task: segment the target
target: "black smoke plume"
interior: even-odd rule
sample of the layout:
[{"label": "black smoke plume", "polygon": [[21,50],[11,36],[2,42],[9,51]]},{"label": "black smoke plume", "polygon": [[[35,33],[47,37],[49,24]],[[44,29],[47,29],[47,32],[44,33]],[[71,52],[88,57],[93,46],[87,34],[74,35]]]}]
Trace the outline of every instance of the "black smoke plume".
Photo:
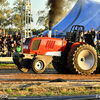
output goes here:
[{"label": "black smoke plume", "polygon": [[63,9],[63,5],[65,0],[48,0],[47,6],[50,6],[49,17],[49,30],[51,30],[54,22],[55,22],[55,21],[57,17],[58,16],[62,14]]}]

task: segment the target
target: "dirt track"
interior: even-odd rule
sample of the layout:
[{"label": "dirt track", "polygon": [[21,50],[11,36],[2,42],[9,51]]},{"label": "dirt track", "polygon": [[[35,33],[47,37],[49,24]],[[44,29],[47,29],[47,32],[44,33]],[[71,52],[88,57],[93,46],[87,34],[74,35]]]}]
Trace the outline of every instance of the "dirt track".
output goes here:
[{"label": "dirt track", "polygon": [[[0,69],[0,74],[5,73],[21,73],[24,74],[21,72],[17,69]],[[42,73],[45,74],[57,74],[56,70],[54,69],[47,69]],[[33,74],[35,73],[31,70],[28,72],[26,73]]]},{"label": "dirt track", "polygon": [[[100,86],[100,74],[94,74],[86,76],[85,75],[81,76],[83,75],[73,74],[57,74],[57,72],[53,69],[46,69],[46,71],[42,74],[37,74],[33,73],[33,71],[31,70],[27,73],[23,73],[18,70],[19,69],[13,70],[9,69],[5,70],[1,69],[0,72],[0,89],[9,88],[17,88],[30,87],[43,88],[43,86],[50,87],[63,87],[67,86],[65,87],[80,86],[78,87],[87,86]],[[53,80],[53,82],[49,82],[51,81]]]},{"label": "dirt track", "polygon": [[27,73],[23,73],[16,69],[17,70],[12,70],[9,69],[5,70],[0,70],[0,80],[27,80],[38,81],[42,81],[40,80],[45,81],[49,81],[57,79],[72,80],[100,80],[100,74],[93,74],[85,76],[86,75],[71,74],[57,74],[57,72],[53,69],[46,69],[46,71],[42,74],[35,74],[32,70]]}]

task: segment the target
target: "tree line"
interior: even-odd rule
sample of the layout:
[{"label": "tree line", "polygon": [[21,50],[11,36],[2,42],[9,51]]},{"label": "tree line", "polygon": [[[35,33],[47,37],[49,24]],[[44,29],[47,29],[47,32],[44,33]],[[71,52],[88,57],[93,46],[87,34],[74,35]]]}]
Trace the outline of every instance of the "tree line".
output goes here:
[{"label": "tree line", "polygon": [[[12,25],[13,26],[17,27],[13,30],[17,29],[15,30],[21,30],[21,28],[25,25],[21,23],[23,22],[21,21],[25,22],[25,13],[26,12],[22,11],[23,0],[15,0],[13,4],[13,8],[10,7],[9,5],[10,5],[8,1],[6,0],[0,0],[0,29],[3,29],[5,34],[5,30],[11,30],[9,27],[9,29],[6,27],[10,25],[12,29]],[[31,16],[31,20],[33,23],[33,19]],[[23,17],[23,21],[22,19]],[[29,19],[30,21],[30,18]]]},{"label": "tree line", "polygon": [[[0,29],[3,29],[5,34],[5,31],[12,31],[12,27],[13,29],[12,25],[13,26],[17,27],[13,30],[21,30],[21,29],[24,25],[23,23],[22,25],[22,18],[24,18],[23,20],[24,21],[25,21],[24,19],[26,18],[23,17],[25,16],[23,12],[22,14],[22,10],[23,0],[15,0],[13,4],[13,8],[10,7],[9,5],[10,5],[8,1],[6,0],[0,0]],[[47,6],[47,2],[45,5],[45,9],[40,10],[37,12],[38,16],[38,19],[36,24],[39,26],[43,26],[46,28],[44,29],[38,29],[41,31],[39,31],[36,29],[32,29],[35,34],[36,32],[36,34],[40,32],[48,29],[48,24],[49,20],[48,16],[49,16],[48,14],[50,7],[51,6]],[[72,3],[76,2],[78,0],[65,0],[65,3],[63,5],[63,10],[62,14],[61,14],[58,16],[57,16],[53,25],[57,24],[57,23],[65,17],[68,13],[69,12],[72,5]],[[33,22],[33,19],[31,14],[31,22]],[[8,26],[11,26],[11,28],[6,27]]]}]

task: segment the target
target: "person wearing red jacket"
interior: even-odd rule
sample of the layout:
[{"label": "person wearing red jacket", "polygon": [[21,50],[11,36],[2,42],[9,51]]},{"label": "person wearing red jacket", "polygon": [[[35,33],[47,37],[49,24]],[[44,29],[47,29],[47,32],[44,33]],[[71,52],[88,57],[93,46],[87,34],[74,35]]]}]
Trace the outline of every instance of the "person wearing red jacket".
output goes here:
[{"label": "person wearing red jacket", "polygon": [[48,37],[48,32],[47,34],[43,37]]}]

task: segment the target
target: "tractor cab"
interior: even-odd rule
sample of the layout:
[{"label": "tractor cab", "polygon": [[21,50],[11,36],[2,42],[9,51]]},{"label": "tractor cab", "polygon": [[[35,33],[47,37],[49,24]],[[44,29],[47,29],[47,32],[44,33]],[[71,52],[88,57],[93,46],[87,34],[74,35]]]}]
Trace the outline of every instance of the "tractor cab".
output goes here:
[{"label": "tractor cab", "polygon": [[81,42],[89,43],[88,44],[93,46],[94,47],[95,47],[94,42],[92,38],[92,35],[90,34],[86,34],[85,29],[85,27],[81,25],[73,25],[69,33],[66,34],[67,39],[68,43],[72,43]]},{"label": "tractor cab", "polygon": [[79,42],[84,42],[84,39],[85,27],[80,25],[73,25],[69,33],[66,34],[67,41],[70,42],[74,42],[72,43]]}]

